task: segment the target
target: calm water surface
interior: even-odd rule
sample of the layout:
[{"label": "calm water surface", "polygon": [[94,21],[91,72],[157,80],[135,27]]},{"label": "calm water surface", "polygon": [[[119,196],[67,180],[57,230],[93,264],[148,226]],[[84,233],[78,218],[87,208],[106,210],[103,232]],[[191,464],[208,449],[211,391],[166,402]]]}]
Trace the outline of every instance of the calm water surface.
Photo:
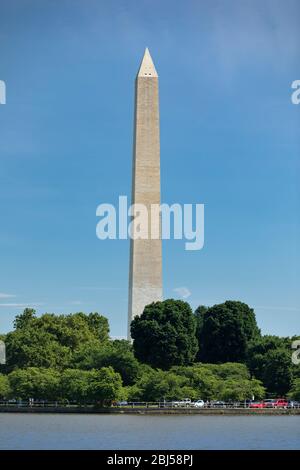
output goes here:
[{"label": "calm water surface", "polygon": [[0,449],[154,449],[300,449],[300,416],[186,416],[146,416],[110,415],[68,415],[52,414],[42,415],[10,414],[0,413]]}]

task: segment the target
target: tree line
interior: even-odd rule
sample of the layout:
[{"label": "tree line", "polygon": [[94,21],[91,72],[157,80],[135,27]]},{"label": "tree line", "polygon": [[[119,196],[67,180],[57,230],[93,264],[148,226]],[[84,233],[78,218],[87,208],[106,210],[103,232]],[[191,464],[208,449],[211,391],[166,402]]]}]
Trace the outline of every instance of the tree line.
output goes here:
[{"label": "tree line", "polygon": [[108,405],[115,400],[148,401],[171,400],[186,397],[193,399],[239,401],[253,398],[261,399],[265,396],[287,396],[300,401],[300,366],[292,363],[292,341],[296,339],[262,335],[257,325],[254,311],[247,304],[237,301],[230,301],[210,307],[199,306],[194,313],[189,304],[183,301],[171,299],[146,305],[142,315],[133,320],[131,330],[133,343],[123,340],[112,340],[109,336],[109,321],[99,313],[61,315],[47,314],[37,317],[35,310],[27,309],[15,319],[14,330],[0,337],[6,344],[7,363],[0,366],[0,398],[35,399]]}]

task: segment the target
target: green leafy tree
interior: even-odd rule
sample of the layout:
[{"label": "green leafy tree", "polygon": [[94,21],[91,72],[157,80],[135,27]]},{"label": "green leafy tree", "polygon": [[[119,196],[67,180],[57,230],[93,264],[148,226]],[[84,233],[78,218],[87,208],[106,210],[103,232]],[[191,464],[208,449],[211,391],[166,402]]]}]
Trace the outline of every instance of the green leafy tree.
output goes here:
[{"label": "green leafy tree", "polygon": [[296,378],[293,382],[292,387],[288,395],[289,398],[293,400],[300,401],[300,378]]},{"label": "green leafy tree", "polygon": [[89,331],[93,333],[96,339],[100,341],[102,343],[106,342],[109,338],[109,326],[107,318],[103,316],[96,312],[93,312],[88,315],[86,315],[82,313],[80,315],[84,317],[87,323]]},{"label": "green leafy tree", "polygon": [[223,364],[202,364],[202,366],[208,373],[208,371],[212,373],[217,377],[222,380],[232,379],[236,380],[245,379],[250,379],[250,374],[248,369],[245,364],[228,362]]},{"label": "green leafy tree", "polygon": [[247,305],[238,301],[226,301],[225,303],[213,306],[203,313],[203,321],[198,340],[200,347],[200,357],[197,358],[203,362],[217,363],[232,362],[245,362],[247,351],[249,345],[252,340],[261,334],[257,326],[254,311]]},{"label": "green leafy tree", "polygon": [[60,398],[68,400],[70,402],[76,402],[80,404],[88,403],[89,399],[89,382],[90,372],[76,369],[67,369],[62,372],[60,380]]},{"label": "green leafy tree", "polygon": [[171,400],[187,398],[196,398],[195,391],[188,384],[188,379],[178,375],[171,371],[156,370],[152,370],[149,372],[144,374],[138,382],[134,386],[129,389],[129,399],[137,401],[156,401]]},{"label": "green leafy tree", "polygon": [[131,326],[131,333],[133,340],[133,346],[135,355],[137,359],[154,367],[164,369],[168,369],[174,365],[183,365],[192,364],[198,349],[197,342],[195,335],[196,327],[196,323],[195,318],[188,303],[178,300],[169,299],[162,302],[156,302],[146,306],[141,316],[133,319]]},{"label": "green leafy tree", "polygon": [[122,380],[120,374],[116,373],[110,366],[99,370],[92,370],[86,371],[75,369],[69,369],[64,371],[61,377],[61,390],[60,388],[61,397],[70,401],[76,401],[77,403],[84,404],[92,402],[100,404],[101,406],[110,404],[113,400],[117,400],[123,397],[124,391],[122,385]]},{"label": "green leafy tree", "polygon": [[31,322],[35,319],[36,319],[36,312],[34,309],[26,308],[23,312],[22,314],[16,316],[14,323],[15,330],[16,329],[22,329],[30,325]]},{"label": "green leafy tree", "polygon": [[73,356],[83,345],[93,342],[103,346],[108,340],[109,327],[107,319],[96,313],[92,313],[88,315],[81,313],[57,316],[52,314],[45,314],[38,318],[35,317],[33,310],[25,309],[24,313],[16,318],[14,331],[7,334],[6,339],[7,365],[6,370],[10,371],[17,367],[21,368],[34,367],[66,368],[70,366],[72,361]]},{"label": "green leafy tree", "polygon": [[128,396],[130,400],[137,401],[148,401],[179,400],[184,398],[210,400],[222,399],[227,401],[231,400],[240,401],[252,398],[253,394],[258,399],[264,398],[265,390],[260,381],[251,378],[245,365],[239,364],[224,364],[219,365],[201,364],[196,364],[191,366],[174,366],[168,371],[149,369],[145,369],[141,378],[132,386],[128,388]]},{"label": "green leafy tree", "polygon": [[102,406],[110,405],[112,401],[123,399],[124,395],[124,391],[122,385],[122,380],[120,374],[114,371],[113,367],[104,367],[99,370],[90,371],[89,388],[89,398],[93,400]]},{"label": "green leafy tree", "polygon": [[18,329],[13,332],[7,334],[6,339],[6,350],[7,362],[6,369],[10,371],[16,368],[38,367],[53,368],[60,368],[67,367],[71,359],[72,353],[69,347],[64,346],[56,339],[54,339],[52,334],[46,331],[32,327],[28,327],[23,329]]},{"label": "green leafy tree", "polygon": [[108,351],[102,354],[99,364],[104,367],[112,366],[114,370],[120,374],[122,378],[124,385],[132,385],[138,378],[140,374],[140,366],[138,361],[134,356],[133,352],[125,352],[121,353],[116,350]]},{"label": "green leafy tree", "polygon": [[255,372],[257,366],[260,366],[257,362],[257,357],[262,357],[271,350],[281,349],[284,348],[290,351],[291,347],[291,342],[290,338],[284,338],[272,335],[265,335],[255,338],[249,345],[247,356],[247,364],[249,367],[251,372]]},{"label": "green leafy tree", "polygon": [[[195,310],[194,314],[196,321],[196,338],[199,339],[202,333],[203,325],[204,321],[204,317],[209,308],[209,307],[201,305]],[[201,356],[201,350],[202,344],[201,346],[200,341],[198,341],[198,351],[196,357],[196,361],[200,360]]]},{"label": "green leafy tree", "polygon": [[187,385],[193,389],[193,397],[199,399],[208,400],[217,399],[217,392],[220,384],[220,380],[216,374],[201,364],[196,364],[189,367],[173,367],[171,371],[182,377],[184,377],[188,380]]},{"label": "green leafy tree", "polygon": [[220,382],[219,387],[217,394],[220,400],[228,401],[242,401],[252,399],[253,395],[257,399],[263,399],[265,395],[265,389],[260,381],[255,379],[250,380],[248,379],[232,379],[232,378]]},{"label": "green leafy tree", "polygon": [[192,387],[197,397],[206,400],[214,400],[218,399],[229,400],[243,400],[252,397],[253,393],[259,398],[264,395],[264,390],[259,381],[250,380],[250,375],[247,367],[243,364],[236,363],[214,364],[198,364],[188,367],[173,367],[171,370],[177,374],[185,377],[189,380],[188,385]]},{"label": "green leafy tree", "polygon": [[50,369],[32,367],[25,369],[19,369],[12,372],[8,375],[12,395],[16,398],[25,399],[29,398],[47,400],[54,400],[58,397],[59,383],[59,374],[56,370]]},{"label": "green leafy tree", "polygon": [[0,374],[0,399],[7,399],[10,395],[11,391],[9,381],[7,376],[2,374]]},{"label": "green leafy tree", "polygon": [[120,373],[124,385],[132,385],[139,377],[141,368],[139,362],[134,356],[131,344],[127,341],[123,340],[117,340],[109,342],[103,346],[98,343],[83,344],[82,346],[74,356],[73,361],[73,366],[77,368],[88,370],[111,366],[116,372]]},{"label": "green leafy tree", "polygon": [[251,375],[262,381],[268,392],[274,395],[283,396],[288,392],[292,384],[294,368],[291,359],[291,338],[282,338],[275,336],[264,336],[257,339],[250,345],[247,356],[247,362]]},{"label": "green leafy tree", "polygon": [[271,350],[265,354],[264,359],[265,366],[263,370],[260,378],[265,386],[269,392],[281,396],[285,396],[291,388],[293,378],[292,371],[291,355],[290,352],[283,348],[279,349]]}]

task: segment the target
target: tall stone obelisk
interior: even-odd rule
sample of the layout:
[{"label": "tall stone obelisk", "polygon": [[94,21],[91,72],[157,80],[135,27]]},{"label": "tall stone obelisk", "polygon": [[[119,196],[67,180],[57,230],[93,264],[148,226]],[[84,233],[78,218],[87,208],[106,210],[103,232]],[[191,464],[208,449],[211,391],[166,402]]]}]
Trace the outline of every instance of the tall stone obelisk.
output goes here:
[{"label": "tall stone obelisk", "polygon": [[[160,151],[159,118],[158,76],[148,49],[146,49],[136,78],[135,87],[134,147],[133,154],[132,204],[142,204],[148,208],[148,214],[151,214],[151,205],[160,205]],[[128,339],[130,339],[130,323],[135,316],[142,314],[145,305],[162,299],[162,262],[161,229],[160,218],[158,214],[150,224],[150,216],[148,220],[148,239],[131,239],[130,256],[129,289],[128,330]],[[156,233],[151,239],[151,234]]]}]

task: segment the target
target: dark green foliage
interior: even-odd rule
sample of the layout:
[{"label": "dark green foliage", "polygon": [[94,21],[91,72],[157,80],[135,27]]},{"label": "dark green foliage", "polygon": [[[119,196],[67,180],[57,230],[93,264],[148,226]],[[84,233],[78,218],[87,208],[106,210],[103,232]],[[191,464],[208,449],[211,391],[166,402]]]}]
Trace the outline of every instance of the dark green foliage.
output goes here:
[{"label": "dark green foliage", "polygon": [[73,362],[73,366],[79,368],[88,370],[92,369],[96,369],[107,366],[112,366],[115,371],[121,374],[124,385],[132,385],[138,378],[140,369],[140,365],[138,361],[134,356],[131,344],[127,341],[123,340],[116,340],[108,342],[103,346],[93,343],[87,345],[83,345],[78,352],[74,355]]},{"label": "dark green foliage", "polygon": [[168,369],[174,365],[185,365],[193,363],[198,348],[195,335],[196,327],[196,322],[191,309],[188,303],[178,300],[164,300],[166,301],[153,303],[145,307],[143,314],[133,320],[131,327],[131,333],[133,340],[133,346],[135,355],[137,359],[150,365],[156,367],[163,369]]},{"label": "dark green foliage", "polygon": [[296,378],[293,382],[292,387],[289,394],[289,398],[293,400],[299,401],[300,403],[300,378]]},{"label": "dark green foliage", "polygon": [[265,367],[261,377],[259,377],[269,392],[281,396],[285,396],[288,392],[292,384],[292,378],[293,380],[292,372],[291,353],[284,349],[276,349],[268,352],[265,356],[264,363],[265,361]]},{"label": "dark green foliage", "polygon": [[0,398],[1,400],[6,399],[10,396],[11,391],[9,381],[7,376],[2,374],[0,374]]},{"label": "dark green foliage", "polygon": [[26,308],[25,308],[22,314],[16,316],[14,323],[15,330],[16,329],[23,329],[29,326],[29,325],[36,317],[36,312],[34,309]]},{"label": "dark green foliage", "polygon": [[[168,300],[147,305],[142,315],[134,319],[132,326],[133,345],[125,340],[109,340],[108,320],[95,312],[89,315],[81,313],[70,315],[59,315],[47,314],[37,317],[33,309],[25,309],[24,313],[16,317],[14,331],[0,337],[6,343],[7,365],[1,365],[0,372],[0,399],[17,398],[26,400],[30,398],[52,401],[61,400],[75,401],[81,404],[90,403],[101,406],[109,405],[113,400],[125,399],[149,401],[189,399],[240,401],[252,398],[261,399],[266,392],[274,397],[287,396],[295,400],[300,400],[300,366],[292,363],[292,342],[300,337],[282,338],[274,336],[261,336],[256,324],[254,312],[245,303],[229,301],[209,308],[201,305],[193,315],[189,305],[182,301]],[[205,363],[195,362],[195,356]],[[198,341],[200,349],[196,356]]]},{"label": "dark green foliage", "polygon": [[196,337],[198,341],[198,351],[196,356],[196,360],[199,361],[201,360],[201,349],[202,345],[199,340],[201,336],[204,320],[204,316],[206,312],[207,312],[209,307],[201,305],[195,310],[194,314],[196,321]]},{"label": "dark green foliage", "polygon": [[274,336],[264,336],[259,338],[251,344],[248,351],[247,364],[252,375],[261,380],[269,393],[278,396],[284,396],[289,390],[291,386],[293,375],[291,340],[288,338],[281,338]]},{"label": "dark green foliage", "polygon": [[238,301],[226,301],[225,303],[213,306],[201,314],[202,327],[199,327],[199,337],[200,353],[198,359],[204,362],[218,363],[231,362],[245,362],[247,351],[249,343],[255,338],[260,336],[260,332],[257,326],[254,311],[247,305]]}]

